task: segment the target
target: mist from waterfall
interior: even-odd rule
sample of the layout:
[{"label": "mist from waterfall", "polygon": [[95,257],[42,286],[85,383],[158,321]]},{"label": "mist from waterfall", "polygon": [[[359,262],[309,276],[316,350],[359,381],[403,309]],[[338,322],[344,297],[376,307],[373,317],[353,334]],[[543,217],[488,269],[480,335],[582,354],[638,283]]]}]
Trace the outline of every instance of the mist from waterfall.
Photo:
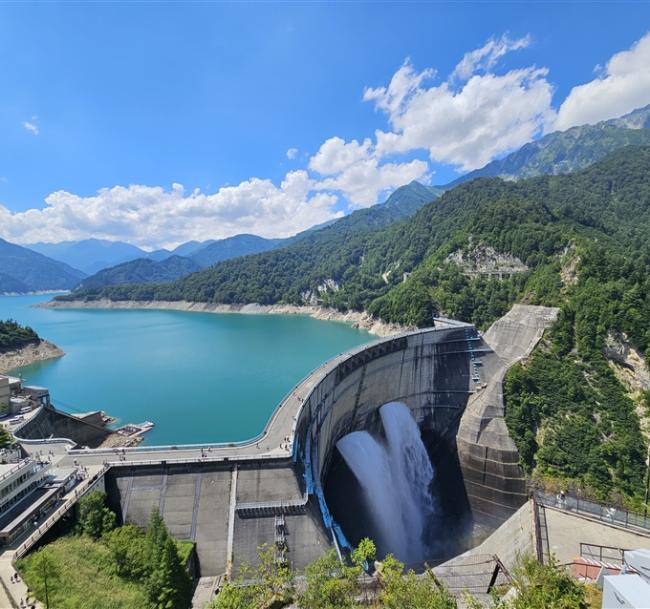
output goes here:
[{"label": "mist from waterfall", "polygon": [[379,410],[386,441],[379,440],[367,431],[352,432],[338,441],[337,448],[362,488],[370,517],[380,538],[375,540],[381,553],[391,553],[407,564],[413,564],[426,559],[427,546],[424,540],[427,525],[436,510],[430,489],[434,471],[416,423],[408,407],[401,403],[392,402],[382,406]]}]

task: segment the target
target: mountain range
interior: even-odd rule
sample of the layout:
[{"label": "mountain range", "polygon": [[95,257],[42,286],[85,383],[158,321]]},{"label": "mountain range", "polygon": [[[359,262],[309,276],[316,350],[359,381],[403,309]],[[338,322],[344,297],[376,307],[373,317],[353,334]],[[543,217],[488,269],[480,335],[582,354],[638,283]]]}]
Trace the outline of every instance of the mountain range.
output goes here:
[{"label": "mountain range", "polygon": [[[385,202],[368,209],[358,211],[335,222],[327,222],[285,239],[267,239],[253,235],[243,234],[223,239],[204,242],[189,242],[178,247],[170,257],[157,261],[146,258],[140,258],[100,271],[82,282],[78,289],[94,289],[104,286],[132,283],[164,283],[173,281],[191,273],[226,260],[286,247],[298,242],[316,233],[337,225],[337,231],[347,225],[354,226],[355,231],[364,229],[371,226],[375,228],[411,215],[424,204],[433,200],[440,192],[416,181],[395,190]],[[175,255],[179,252],[186,252],[185,255]]]},{"label": "mountain range", "polygon": [[0,293],[24,293],[36,291],[63,290],[74,288],[85,277],[84,273],[64,263],[60,262],[21,246],[15,245],[0,238]]},{"label": "mountain range", "polygon": [[146,252],[135,246],[124,242],[95,239],[85,239],[87,240],[55,243],[36,243],[24,246],[43,255],[68,265],[81,271],[87,275],[92,274],[104,268],[111,266],[139,257],[146,256]]},{"label": "mountain range", "polygon": [[[476,178],[491,176],[514,180],[541,175],[554,175],[568,173],[585,167],[625,145],[650,145],[650,105],[619,118],[549,134],[498,160],[493,161],[483,168],[469,173],[446,185],[434,187],[413,183],[396,190],[384,204],[356,212],[347,217],[318,226],[286,239],[267,239],[253,235],[237,235],[225,239],[186,242],[171,250],[164,249],[148,252],[125,242],[90,239],[75,242],[37,243],[26,247],[51,259],[71,267],[78,281],[89,275],[81,285],[84,289],[124,283],[162,283],[176,280],[188,274],[230,259],[288,247],[308,236],[336,224],[343,234],[348,234],[347,226],[361,231],[380,227],[413,214],[422,206],[446,191]],[[0,279],[0,291],[24,292],[28,286],[15,274],[5,272]],[[52,281],[37,279],[42,276],[36,267],[29,282],[29,290],[51,290]],[[55,275],[56,289],[76,286],[75,281]],[[13,268],[6,258],[3,269]],[[324,239],[338,231],[330,231]],[[395,207],[395,214],[388,210]]]},{"label": "mountain range", "polygon": [[528,143],[518,150],[499,160],[492,161],[483,168],[470,172],[442,187],[447,190],[462,183],[481,177],[499,177],[510,180],[547,175],[555,175],[569,173],[586,167],[614,151],[629,145],[645,146],[650,145],[650,104],[619,118],[601,122],[594,125],[584,125],[571,128],[565,131],[551,133],[533,142]]}]

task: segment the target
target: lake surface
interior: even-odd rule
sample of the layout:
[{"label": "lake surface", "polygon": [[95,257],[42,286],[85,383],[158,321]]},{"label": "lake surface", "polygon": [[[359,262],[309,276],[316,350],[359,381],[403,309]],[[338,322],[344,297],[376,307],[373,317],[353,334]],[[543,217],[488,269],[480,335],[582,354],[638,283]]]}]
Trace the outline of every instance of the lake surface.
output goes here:
[{"label": "lake surface", "polygon": [[32,308],[33,304],[51,299],[51,295],[0,297],[0,319],[12,318],[35,329],[41,337],[56,344],[67,353],[62,358],[18,369],[28,384],[49,387],[54,406],[74,414],[100,409],[118,418],[118,423],[152,421],[157,426],[145,435],[145,444],[172,444],[235,441],[251,438],[261,431],[276,405],[289,390],[315,367],[341,352],[373,340],[370,334],[341,323],[322,321],[300,316],[218,314],[169,311],[97,310],[62,310]]}]

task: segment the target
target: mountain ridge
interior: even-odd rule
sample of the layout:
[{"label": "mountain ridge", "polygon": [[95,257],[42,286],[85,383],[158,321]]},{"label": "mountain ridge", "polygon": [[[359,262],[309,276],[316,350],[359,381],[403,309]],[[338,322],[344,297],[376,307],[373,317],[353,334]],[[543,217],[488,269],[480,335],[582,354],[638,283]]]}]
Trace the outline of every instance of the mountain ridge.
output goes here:
[{"label": "mountain ridge", "polygon": [[84,273],[67,265],[24,247],[9,242],[0,238],[0,293],[17,293],[73,289],[85,277]]},{"label": "mountain ridge", "polygon": [[165,260],[147,264],[141,263],[139,258],[100,271],[87,279],[78,287],[83,290],[125,283],[141,283],[146,284],[172,281],[199,270],[230,259],[251,255],[286,247],[330,229],[340,222],[344,224],[353,223],[356,230],[364,230],[364,222],[383,225],[410,215],[438,194],[437,190],[414,181],[395,190],[385,202],[364,210],[360,210],[342,218],[315,226],[288,238],[269,239],[250,234],[241,234],[219,240],[213,240],[206,242],[189,242],[178,247],[190,253],[182,259],[188,261],[182,264],[179,260],[173,265],[165,264]]},{"label": "mountain ridge", "polygon": [[602,121],[594,125],[584,125],[573,127],[567,130],[550,133],[537,140],[528,143],[501,159],[492,161],[482,168],[472,171],[441,187],[448,189],[479,177],[500,177],[506,179],[517,179],[547,175],[559,175],[582,169],[620,148],[630,145],[650,145],[650,104],[618,118]]}]

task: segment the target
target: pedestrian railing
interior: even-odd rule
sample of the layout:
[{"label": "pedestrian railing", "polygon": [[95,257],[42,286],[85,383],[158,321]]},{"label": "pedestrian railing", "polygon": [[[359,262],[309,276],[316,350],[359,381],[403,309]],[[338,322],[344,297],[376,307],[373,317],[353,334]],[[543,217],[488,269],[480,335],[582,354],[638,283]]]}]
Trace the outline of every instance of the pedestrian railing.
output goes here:
[{"label": "pedestrian railing", "polygon": [[580,556],[583,558],[604,563],[622,564],[624,561],[624,554],[627,550],[625,548],[580,542]]},{"label": "pedestrian railing", "polygon": [[76,487],[73,494],[65,500],[63,504],[56,509],[53,513],[49,515],[45,522],[36,529],[16,550],[14,555],[14,559],[19,559],[26,555],[31,549],[59,520],[64,514],[68,512],[71,508],[87,491],[91,489],[94,485],[105,473],[108,469],[108,466],[103,466],[102,469],[91,477],[84,480]]},{"label": "pedestrian railing", "polygon": [[650,533],[650,517],[627,510],[622,508],[604,504],[577,496],[566,494],[557,494],[542,490],[535,490],[535,496],[537,501],[545,506],[564,510],[592,518],[606,523]]}]

